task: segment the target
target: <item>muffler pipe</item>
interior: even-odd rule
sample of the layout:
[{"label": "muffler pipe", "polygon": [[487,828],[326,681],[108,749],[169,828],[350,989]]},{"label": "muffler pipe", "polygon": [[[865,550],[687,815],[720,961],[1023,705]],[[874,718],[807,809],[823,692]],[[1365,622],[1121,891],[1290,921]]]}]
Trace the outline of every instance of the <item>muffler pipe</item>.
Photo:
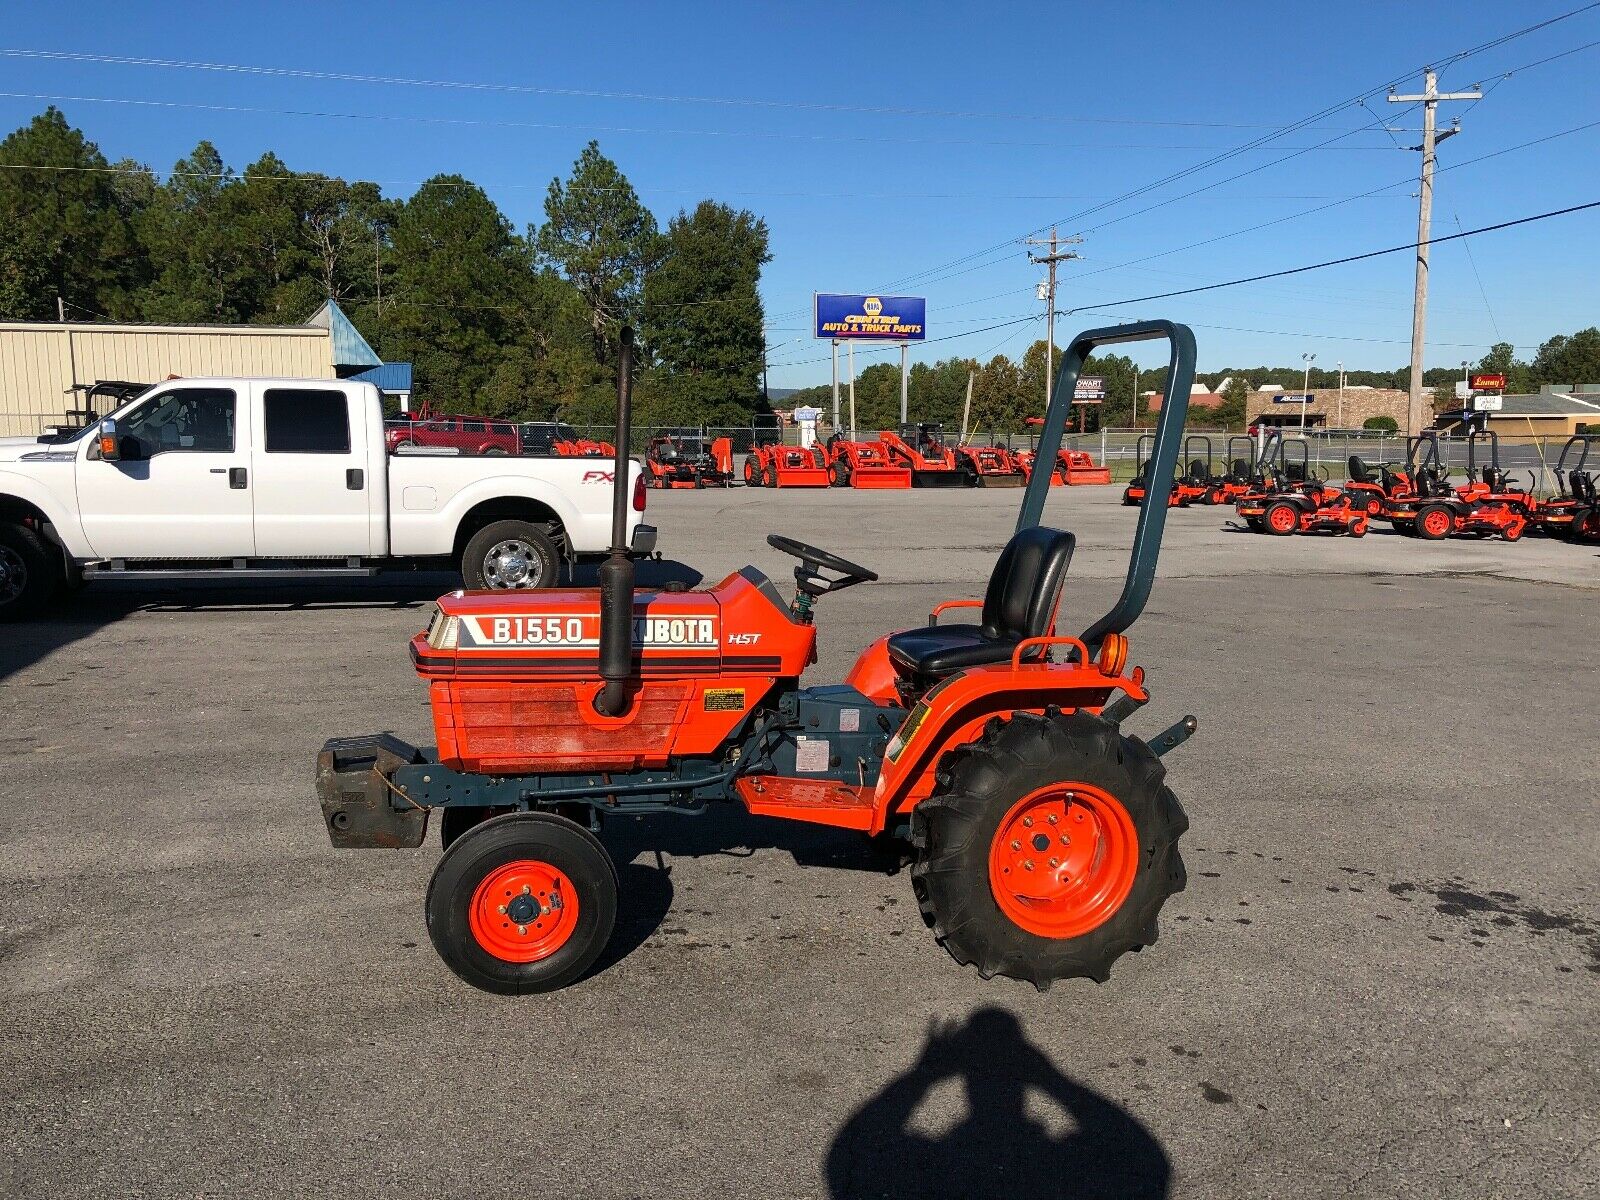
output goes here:
[{"label": "muffler pipe", "polygon": [[617,387],[617,420],[613,482],[612,538],[608,557],[599,570],[600,606],[599,672],[603,685],[595,700],[595,709],[604,716],[620,717],[628,708],[628,682],[632,673],[634,566],[627,543],[628,506],[631,502],[630,475],[632,329],[626,326],[621,329]]}]

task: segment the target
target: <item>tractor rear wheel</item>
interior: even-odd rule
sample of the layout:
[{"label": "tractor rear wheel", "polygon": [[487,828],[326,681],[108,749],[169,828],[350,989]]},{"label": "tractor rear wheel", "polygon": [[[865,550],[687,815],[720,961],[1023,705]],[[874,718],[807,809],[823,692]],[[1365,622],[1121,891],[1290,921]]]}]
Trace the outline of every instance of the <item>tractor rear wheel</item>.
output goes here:
[{"label": "tractor rear wheel", "polygon": [[501,816],[479,824],[459,836],[444,853],[430,881],[425,907],[429,938],[446,965],[469,985],[500,994],[529,994],[555,990],[577,981],[590,969],[610,938],[617,911],[617,877],[611,858],[594,834],[564,817],[538,812]]},{"label": "tractor rear wheel", "polygon": [[850,487],[850,469],[848,463],[841,457],[833,463],[830,469],[830,481],[832,487]]},{"label": "tractor rear wheel", "polygon": [[1299,524],[1300,513],[1296,505],[1289,501],[1277,501],[1268,505],[1263,514],[1263,527],[1265,532],[1275,535],[1287,535],[1295,532]]},{"label": "tractor rear wheel", "polygon": [[1095,715],[1018,713],[947,756],[938,771],[938,790],[912,811],[914,890],[924,919],[949,954],[987,978],[998,974],[1030,982],[1043,991],[1056,979],[1079,977],[1104,981],[1117,957],[1157,940],[1157,913],[1168,897],[1184,888],[1187,878],[1176,843],[1189,824],[1179,802],[1163,784],[1164,767],[1148,747]]}]

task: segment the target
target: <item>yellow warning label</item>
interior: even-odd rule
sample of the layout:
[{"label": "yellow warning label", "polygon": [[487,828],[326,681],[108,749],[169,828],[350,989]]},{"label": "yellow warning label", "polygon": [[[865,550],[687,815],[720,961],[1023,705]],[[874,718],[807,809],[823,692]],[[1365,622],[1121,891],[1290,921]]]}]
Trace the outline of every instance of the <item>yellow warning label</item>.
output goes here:
[{"label": "yellow warning label", "polygon": [[742,711],[745,706],[746,688],[709,688],[703,694],[704,711],[710,712],[723,711]]}]

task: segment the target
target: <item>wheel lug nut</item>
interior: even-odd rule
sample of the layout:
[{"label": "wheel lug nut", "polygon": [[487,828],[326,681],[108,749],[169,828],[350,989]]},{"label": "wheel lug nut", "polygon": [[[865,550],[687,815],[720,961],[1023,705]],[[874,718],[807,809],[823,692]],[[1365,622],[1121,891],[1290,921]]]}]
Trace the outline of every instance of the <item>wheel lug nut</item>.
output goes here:
[{"label": "wheel lug nut", "polygon": [[1053,813],[1052,813],[1047,816],[1047,822],[1053,825],[1058,822],[1057,816]]},{"label": "wheel lug nut", "polygon": [[524,924],[518,926],[518,931],[520,935],[527,935],[527,926]]},{"label": "wheel lug nut", "polygon": [[500,905],[497,910],[499,914],[504,915],[507,913],[507,907],[504,905]]},{"label": "wheel lug nut", "polygon": [[1026,828],[1031,828],[1033,824],[1033,818],[1025,816],[1022,821],[1023,826]]},{"label": "wheel lug nut", "polygon": [[1030,859],[1024,861],[1024,868],[1030,871],[1034,869],[1034,862]]},{"label": "wheel lug nut", "polygon": [[531,887],[528,885],[524,885],[522,892],[523,895],[527,895],[531,894]]},{"label": "wheel lug nut", "polygon": [[1020,841],[1013,839],[1010,843],[1010,848],[1014,851],[1020,850]]},{"label": "wheel lug nut", "polygon": [[1059,859],[1055,857],[1051,857],[1049,860],[1049,865],[1054,868],[1059,866]]}]

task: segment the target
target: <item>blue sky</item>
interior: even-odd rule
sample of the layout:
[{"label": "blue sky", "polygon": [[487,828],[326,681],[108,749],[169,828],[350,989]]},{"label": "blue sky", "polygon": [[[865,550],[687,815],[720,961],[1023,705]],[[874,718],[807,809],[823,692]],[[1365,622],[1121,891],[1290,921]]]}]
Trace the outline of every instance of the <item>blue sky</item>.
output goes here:
[{"label": "blue sky", "polygon": [[[1063,268],[1060,306],[1111,305],[1059,319],[1058,335],[1112,318],[1167,316],[1196,325],[1202,370],[1269,362],[1392,368],[1408,360],[1412,264],[1407,254],[1227,291],[1130,305],[1113,302],[1401,243],[1415,233],[1413,133],[1386,134],[1381,123],[1417,128],[1421,116],[1376,98],[1163,188],[1154,182],[1451,54],[1573,8],[1580,2],[1250,3],[999,4],[577,4],[70,4],[9,6],[0,47],[503,85],[539,91],[429,86],[2,56],[0,122],[9,130],[53,100],[113,158],[132,156],[162,170],[206,137],[238,168],[272,148],[293,168],[380,181],[394,195],[441,171],[478,180],[519,227],[540,219],[544,187],[595,136],[661,219],[709,195],[766,217],[775,255],[763,281],[774,387],[826,381],[829,349],[807,336],[812,291],[898,291],[929,296],[929,337],[917,358],[1021,352],[1041,324],[979,329],[1043,310],[1032,289],[1042,274],[1011,241],[1054,220],[1083,236],[1082,261]],[[1483,102],[1441,106],[1465,128],[1441,146],[1435,236],[1600,198],[1600,126],[1455,169],[1446,168],[1600,119],[1600,45],[1502,78],[1504,73],[1600,39],[1600,7],[1448,68],[1442,88],[1491,87]],[[1435,248],[1428,365],[1454,365],[1504,339],[1525,347],[1597,322],[1600,210],[1473,239]],[[1273,227],[1182,249],[1273,220]]]}]

